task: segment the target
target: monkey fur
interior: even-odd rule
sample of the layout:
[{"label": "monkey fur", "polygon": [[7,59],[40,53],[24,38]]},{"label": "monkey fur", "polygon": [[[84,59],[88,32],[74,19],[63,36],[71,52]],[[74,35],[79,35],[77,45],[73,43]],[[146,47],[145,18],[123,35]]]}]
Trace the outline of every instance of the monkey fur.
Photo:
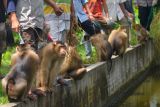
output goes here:
[{"label": "monkey fur", "polygon": [[[86,69],[83,67],[82,62],[76,51],[74,47],[70,46],[71,47],[66,47],[61,43],[51,43],[49,44],[43,48],[43,49],[40,56],[42,60],[41,59],[40,70],[37,76],[39,77],[38,81],[37,82],[37,87],[43,91],[47,91],[52,90],[53,86],[53,81],[56,80],[57,75],[58,76],[62,76],[63,77],[68,74],[69,75],[75,79],[77,79],[81,76],[86,72]],[[65,49],[65,52],[60,52],[61,48]]]},{"label": "monkey fur", "polygon": [[141,43],[142,43],[148,40],[149,38],[149,32],[143,27],[139,24],[134,24],[133,27],[136,32],[138,42]]},{"label": "monkey fur", "polygon": [[37,54],[31,49],[28,48],[24,49],[20,49],[23,47],[17,47],[17,49],[16,53],[13,54],[11,60],[11,69],[9,73],[2,79],[2,86],[8,97],[8,100],[11,102],[16,101],[20,101],[27,97],[28,93],[31,88],[33,79],[34,78],[38,68],[39,62],[39,58]]},{"label": "monkey fur", "polygon": [[128,45],[128,41],[127,43],[128,39],[127,41],[128,37],[128,34],[127,36],[126,29],[123,27],[121,27],[115,30],[112,30],[111,34],[109,36],[108,41],[111,45],[113,50],[113,54],[115,51],[116,56],[117,55],[123,56],[123,55],[125,52]]},{"label": "monkey fur", "polygon": [[112,51],[113,53],[112,48],[110,44],[106,39],[107,36],[104,34],[98,33],[100,34],[97,34],[93,35],[90,39],[93,46],[95,46],[98,58],[99,61],[103,61],[110,60],[112,55]]}]

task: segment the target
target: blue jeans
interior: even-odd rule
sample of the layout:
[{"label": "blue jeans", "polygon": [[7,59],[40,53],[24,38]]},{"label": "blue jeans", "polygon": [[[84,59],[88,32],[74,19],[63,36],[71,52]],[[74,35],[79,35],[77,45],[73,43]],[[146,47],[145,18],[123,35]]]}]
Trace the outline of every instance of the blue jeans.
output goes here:
[{"label": "blue jeans", "polygon": [[84,43],[85,48],[86,56],[91,56],[92,52],[92,46],[90,41],[86,40],[85,41],[85,36],[86,36],[85,34],[83,39],[82,40],[83,45]]}]

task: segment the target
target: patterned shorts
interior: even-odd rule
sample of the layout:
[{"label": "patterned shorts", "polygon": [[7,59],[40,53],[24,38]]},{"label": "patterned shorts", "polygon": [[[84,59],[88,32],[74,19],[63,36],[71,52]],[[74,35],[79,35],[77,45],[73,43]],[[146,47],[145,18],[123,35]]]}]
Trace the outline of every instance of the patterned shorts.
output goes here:
[{"label": "patterned shorts", "polygon": [[38,43],[41,39],[42,41],[42,30],[38,28],[29,28],[27,29],[22,31],[22,35],[21,35],[23,40],[25,44],[31,44],[32,47],[37,50],[38,48]]}]

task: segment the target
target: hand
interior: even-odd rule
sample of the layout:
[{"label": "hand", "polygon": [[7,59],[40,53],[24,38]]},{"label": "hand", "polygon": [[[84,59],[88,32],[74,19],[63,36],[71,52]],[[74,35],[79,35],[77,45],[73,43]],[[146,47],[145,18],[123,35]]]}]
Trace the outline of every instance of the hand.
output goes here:
[{"label": "hand", "polygon": [[88,18],[89,16],[89,20],[94,21],[96,19],[92,16],[94,15],[89,15]]},{"label": "hand", "polygon": [[10,24],[13,32],[19,32],[19,27],[20,25],[15,13],[15,12],[11,13],[10,12],[9,18]]},{"label": "hand", "polygon": [[58,16],[60,16],[64,11],[62,8],[57,6],[57,7],[54,8],[55,14]]}]

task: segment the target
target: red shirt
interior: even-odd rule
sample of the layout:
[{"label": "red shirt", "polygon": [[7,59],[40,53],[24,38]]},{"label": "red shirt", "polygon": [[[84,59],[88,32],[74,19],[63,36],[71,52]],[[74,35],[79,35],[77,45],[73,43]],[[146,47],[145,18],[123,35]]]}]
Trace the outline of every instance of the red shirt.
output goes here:
[{"label": "red shirt", "polygon": [[103,17],[102,10],[102,0],[89,0],[88,5],[88,6],[90,10],[93,15],[94,18],[99,18]]}]

